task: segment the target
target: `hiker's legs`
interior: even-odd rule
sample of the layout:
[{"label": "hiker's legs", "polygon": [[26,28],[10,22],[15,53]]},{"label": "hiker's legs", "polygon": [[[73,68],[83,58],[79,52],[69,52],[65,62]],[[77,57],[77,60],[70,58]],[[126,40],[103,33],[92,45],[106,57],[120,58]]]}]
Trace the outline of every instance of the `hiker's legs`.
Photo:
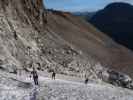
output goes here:
[{"label": "hiker's legs", "polygon": [[88,79],[86,79],[85,82],[86,85],[88,83]]},{"label": "hiker's legs", "polygon": [[38,85],[38,78],[34,78],[34,84],[37,85]]},{"label": "hiker's legs", "polygon": [[55,80],[55,75],[52,75],[52,79]]},{"label": "hiker's legs", "polygon": [[38,78],[36,78],[36,85],[38,85]]},{"label": "hiker's legs", "polygon": [[33,77],[34,81],[35,86],[36,84],[36,79],[34,78]]},{"label": "hiker's legs", "polygon": [[52,74],[52,79],[54,79],[54,76]]}]

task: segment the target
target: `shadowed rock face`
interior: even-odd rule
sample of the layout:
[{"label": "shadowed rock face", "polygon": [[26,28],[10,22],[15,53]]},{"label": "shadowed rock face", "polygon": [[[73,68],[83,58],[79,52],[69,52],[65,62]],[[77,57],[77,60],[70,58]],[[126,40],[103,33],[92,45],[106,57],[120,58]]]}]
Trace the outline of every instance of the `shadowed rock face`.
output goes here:
[{"label": "shadowed rock face", "polygon": [[112,38],[117,42],[133,50],[133,27],[132,29],[133,23],[133,6],[129,4],[123,3],[113,3],[111,4],[110,4],[102,10],[97,12],[91,19],[90,22],[100,30],[108,35]]}]

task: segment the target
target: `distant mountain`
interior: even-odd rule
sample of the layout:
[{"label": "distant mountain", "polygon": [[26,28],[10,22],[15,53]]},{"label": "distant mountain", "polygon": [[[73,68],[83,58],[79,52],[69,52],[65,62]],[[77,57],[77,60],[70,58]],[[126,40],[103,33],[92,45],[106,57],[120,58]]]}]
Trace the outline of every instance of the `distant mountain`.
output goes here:
[{"label": "distant mountain", "polygon": [[120,3],[114,3],[110,4],[102,10],[98,11],[90,20],[91,23],[103,32],[106,33],[111,37],[117,42],[133,50],[133,26],[132,28],[133,24],[133,6],[129,4],[125,3],[118,2]]},{"label": "distant mountain", "polygon": [[91,19],[96,12],[75,12],[71,14],[82,17],[87,20]]}]

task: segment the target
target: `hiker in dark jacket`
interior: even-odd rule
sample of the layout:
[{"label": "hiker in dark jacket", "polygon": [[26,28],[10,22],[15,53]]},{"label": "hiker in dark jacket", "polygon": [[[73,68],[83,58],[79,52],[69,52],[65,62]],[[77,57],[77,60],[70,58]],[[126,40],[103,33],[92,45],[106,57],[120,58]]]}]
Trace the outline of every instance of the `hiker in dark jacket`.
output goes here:
[{"label": "hiker in dark jacket", "polygon": [[37,72],[33,66],[33,71],[30,73],[32,74],[35,85],[38,85],[38,76]]},{"label": "hiker in dark jacket", "polygon": [[87,77],[85,80],[85,84],[87,84],[89,80]]},{"label": "hiker in dark jacket", "polygon": [[56,74],[54,70],[52,73],[52,79],[55,80],[55,79]]},{"label": "hiker in dark jacket", "polygon": [[16,32],[14,30],[14,37],[17,41],[18,37],[18,36]]}]

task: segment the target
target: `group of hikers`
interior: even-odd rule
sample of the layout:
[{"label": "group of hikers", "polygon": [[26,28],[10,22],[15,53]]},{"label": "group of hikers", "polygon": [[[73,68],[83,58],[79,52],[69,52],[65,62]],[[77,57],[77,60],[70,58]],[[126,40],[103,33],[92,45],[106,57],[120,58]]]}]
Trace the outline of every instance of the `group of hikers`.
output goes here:
[{"label": "group of hikers", "polygon": [[[38,85],[38,74],[35,68],[33,66],[33,71],[32,69],[30,77],[32,77],[34,81],[34,84],[37,85]],[[55,71],[52,71],[51,79],[52,78],[54,81],[56,76],[56,75]],[[85,84],[87,84],[89,80],[86,76],[85,78],[85,82],[84,80]]]},{"label": "group of hikers", "polygon": [[[38,79],[38,75],[37,71],[33,66],[33,70],[31,72],[30,77],[32,77],[34,81],[35,86],[36,85],[39,85]],[[54,81],[56,76],[56,75],[55,71],[52,71],[51,79],[52,78]],[[85,78],[85,82],[84,80],[85,84],[87,84],[89,80],[86,76]]]},{"label": "group of hikers", "polygon": [[[38,79],[38,75],[37,71],[33,66],[33,70],[31,72],[30,77],[32,77],[34,81],[35,86],[36,85],[39,85]],[[52,71],[52,75],[51,75],[53,80],[55,80],[56,75],[55,71]]]}]

